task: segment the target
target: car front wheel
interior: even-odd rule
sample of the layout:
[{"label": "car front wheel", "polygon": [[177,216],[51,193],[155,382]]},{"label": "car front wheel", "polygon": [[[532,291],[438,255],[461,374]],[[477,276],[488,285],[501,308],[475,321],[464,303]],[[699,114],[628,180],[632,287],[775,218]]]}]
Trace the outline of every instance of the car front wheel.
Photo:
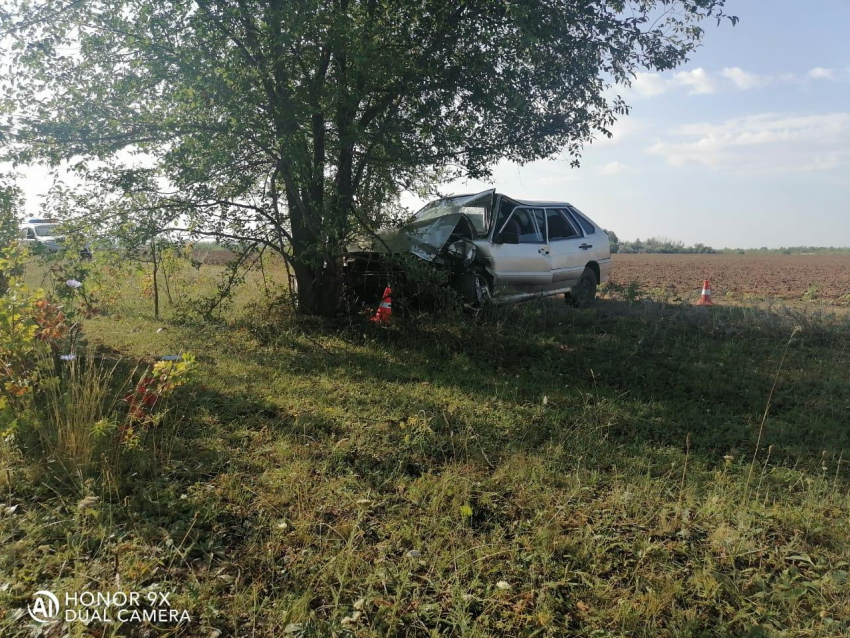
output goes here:
[{"label": "car front wheel", "polygon": [[576,308],[587,308],[595,301],[598,283],[594,271],[589,268],[585,268],[578,282],[572,289],[570,293],[566,295],[566,299],[569,304]]},{"label": "car front wheel", "polygon": [[473,309],[477,310],[487,304],[491,297],[491,293],[489,284],[484,276],[479,273],[469,272],[462,275],[459,282],[459,289],[463,299],[466,304]]}]

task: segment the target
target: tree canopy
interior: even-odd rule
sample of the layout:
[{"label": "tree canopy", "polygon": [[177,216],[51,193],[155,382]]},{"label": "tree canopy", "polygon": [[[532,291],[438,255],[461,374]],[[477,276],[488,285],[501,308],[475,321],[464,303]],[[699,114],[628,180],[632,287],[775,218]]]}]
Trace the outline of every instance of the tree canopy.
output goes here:
[{"label": "tree canopy", "polygon": [[15,179],[15,175],[6,175],[0,174],[0,249],[6,247],[11,241],[19,236],[18,222],[23,210],[23,194]]},{"label": "tree canopy", "polygon": [[19,163],[70,161],[88,186],[86,210],[107,219],[155,215],[162,225],[183,225],[194,233],[250,241],[280,252],[295,270],[302,308],[317,313],[333,312],[339,298],[343,249],[351,234],[372,228],[402,190],[420,188],[463,175],[486,179],[496,161],[505,158],[522,163],[563,153],[577,162],[584,144],[603,134],[629,109],[615,91],[641,69],[667,70],[680,65],[700,42],[704,18],[724,19],[724,0],[425,0],[392,2],[364,0],[5,0],[0,11],[0,36],[10,52],[0,111],[0,135],[8,136],[4,157]]}]

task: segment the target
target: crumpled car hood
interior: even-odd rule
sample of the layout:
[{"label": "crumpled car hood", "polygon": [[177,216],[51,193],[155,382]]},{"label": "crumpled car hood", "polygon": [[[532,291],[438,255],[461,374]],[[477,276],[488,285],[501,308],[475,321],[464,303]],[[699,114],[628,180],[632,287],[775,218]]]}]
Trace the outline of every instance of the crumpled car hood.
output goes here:
[{"label": "crumpled car hood", "polygon": [[401,228],[378,232],[376,237],[366,237],[358,238],[347,247],[347,253],[398,253],[409,252],[425,260],[433,261],[445,245],[460,220],[466,216],[461,213],[453,213],[436,218],[413,223]]}]

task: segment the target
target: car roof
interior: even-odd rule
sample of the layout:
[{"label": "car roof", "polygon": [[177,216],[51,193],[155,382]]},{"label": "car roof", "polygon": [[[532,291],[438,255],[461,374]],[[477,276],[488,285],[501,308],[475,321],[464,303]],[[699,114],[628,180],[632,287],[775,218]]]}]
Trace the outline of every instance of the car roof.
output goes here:
[{"label": "car roof", "polygon": [[[550,207],[557,206],[561,207],[573,205],[564,201],[532,200],[523,200],[514,198],[498,192],[496,194],[501,196],[519,205],[528,206]],[[454,194],[440,199],[454,199],[471,196],[478,193],[465,193],[463,194]]]},{"label": "car roof", "polygon": [[561,207],[568,206],[572,206],[568,202],[558,201],[529,200],[520,200],[512,198],[508,198],[510,199],[518,204],[526,206],[531,206],[550,207],[557,206]]}]

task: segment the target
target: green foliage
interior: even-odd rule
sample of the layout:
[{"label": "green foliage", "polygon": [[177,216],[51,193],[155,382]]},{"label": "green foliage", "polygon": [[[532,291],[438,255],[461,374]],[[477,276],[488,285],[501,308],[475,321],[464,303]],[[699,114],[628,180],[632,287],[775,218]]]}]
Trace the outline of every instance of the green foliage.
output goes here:
[{"label": "green foliage", "polygon": [[[91,295],[84,291],[106,269],[105,264],[86,264],[85,274],[96,272],[98,276],[83,277],[87,284],[71,279],[59,282],[51,299],[42,289],[31,293],[20,274],[26,252],[14,246],[0,252],[0,273],[9,283],[0,300],[0,435],[16,445],[53,478],[80,486],[89,478],[111,476],[114,481],[123,474],[124,452],[149,442],[155,457],[161,457],[170,433],[162,434],[169,399],[175,389],[184,383],[194,363],[194,356],[185,353],[178,361],[161,361],[135,381],[137,370],[125,370],[125,364],[119,359],[110,360],[82,344],[78,321],[82,315],[92,316]],[[60,281],[66,274],[67,261],[60,259],[50,263],[50,273],[61,272]],[[76,313],[77,299],[83,299],[85,313]]]},{"label": "green foliage", "polygon": [[812,283],[809,287],[802,295],[802,300],[806,302],[810,302],[816,300],[818,297],[818,288],[817,284]]},{"label": "green foliage", "polygon": [[6,289],[0,297],[0,424],[8,429],[15,429],[20,415],[25,411],[28,399],[39,380],[39,370],[35,363],[40,352],[52,352],[69,337],[70,330],[61,308],[45,299],[41,290],[31,295],[22,277],[26,251],[16,246],[10,246],[0,251],[0,279],[6,282]]},{"label": "green foliage", "polygon": [[[461,175],[486,179],[500,158],[526,162],[563,152],[577,162],[584,144],[609,132],[616,118],[627,114],[628,106],[609,89],[628,84],[640,69],[668,70],[681,65],[702,41],[702,19],[723,20],[725,0],[646,0],[639,3],[475,0],[460,3],[309,0],[305,2],[205,0],[199,2],[99,1],[72,3],[57,11],[52,0],[9,0],[6,7],[14,79],[0,107],[15,118],[15,142],[5,154],[17,162],[73,160],[74,169],[88,187],[77,193],[62,184],[54,189],[56,209],[87,216],[124,233],[137,225],[150,237],[169,227],[182,226],[195,236],[259,242],[291,262],[297,278],[301,310],[323,314],[334,312],[341,298],[340,264],[348,239],[398,216],[397,196],[402,189],[423,190]],[[145,152],[145,166],[117,160],[121,148]]]},{"label": "green foliage", "polygon": [[0,174],[0,249],[4,248],[19,236],[18,225],[24,202],[22,191],[17,185],[13,176]]},{"label": "green foliage", "polygon": [[612,254],[618,253],[620,249],[620,242],[619,238],[615,232],[610,230],[605,231],[608,236],[610,245],[610,249]]},{"label": "green foliage", "polygon": [[665,254],[716,254],[716,250],[701,243],[697,243],[692,246],[686,246],[683,242],[664,238],[651,237],[644,241],[639,238],[633,241],[620,242],[618,246],[618,252],[626,254],[638,253]]}]

